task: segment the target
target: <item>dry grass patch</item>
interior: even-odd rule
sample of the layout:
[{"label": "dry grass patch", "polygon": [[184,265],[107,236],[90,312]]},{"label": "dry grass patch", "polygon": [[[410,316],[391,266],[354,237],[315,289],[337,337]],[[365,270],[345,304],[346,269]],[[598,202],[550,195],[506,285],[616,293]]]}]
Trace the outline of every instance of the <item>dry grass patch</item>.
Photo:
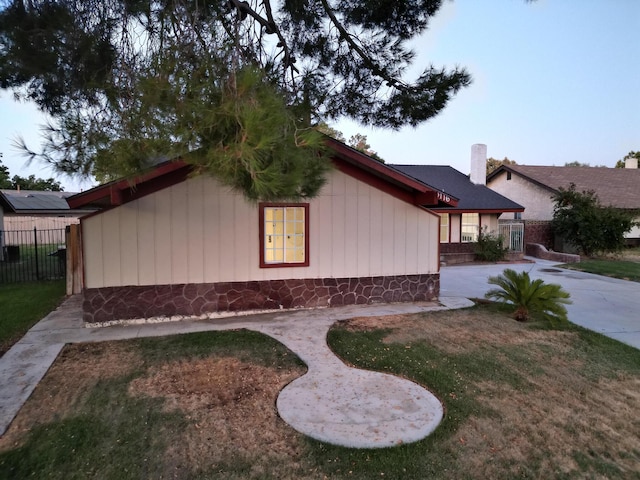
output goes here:
[{"label": "dry grass patch", "polygon": [[428,387],[443,401],[447,415],[437,430],[423,441],[383,450],[348,449],[311,441],[287,426],[277,415],[275,403],[280,388],[305,372],[304,366],[280,344],[255,332],[221,332],[129,341],[67,346],[0,442],[0,478],[93,478],[122,480],[127,478],[214,479],[276,478],[280,479],[353,478],[443,479],[460,478],[639,479],[640,466],[640,352],[572,325],[563,330],[545,330],[539,325],[518,323],[489,304],[466,310],[358,319],[338,323],[327,336],[331,348],[352,365],[401,375]]},{"label": "dry grass patch", "polygon": [[208,358],[176,361],[154,367],[144,376],[131,381],[129,393],[136,396],[144,395],[164,398],[164,409],[184,412],[191,424],[183,437],[173,442],[167,454],[171,463],[187,462],[191,469],[208,470],[239,456],[247,459],[270,458],[274,461],[286,462],[301,455],[300,436],[290,428],[278,417],[275,404],[278,392],[288,383],[305,372],[301,369],[281,370],[243,362],[235,358],[224,357],[218,358]]},{"label": "dry grass patch", "polygon": [[[409,365],[420,357],[427,369],[442,371],[445,366],[450,369],[449,378],[438,391],[448,410],[448,415],[458,417],[465,407],[469,413],[446,442],[446,450],[454,453],[461,478],[640,478],[640,356],[632,353],[628,360],[630,369],[612,370],[599,358],[583,345],[585,331],[571,327],[567,330],[545,330],[536,325],[518,323],[491,307],[403,316],[353,319],[340,324],[339,329],[358,334],[386,331],[380,338],[380,349],[369,359],[355,355],[355,364],[378,368],[395,361],[394,357],[413,351],[397,363],[407,365],[407,372],[416,371]],[[423,377],[409,373],[428,387],[438,389],[439,378],[427,372]],[[389,360],[382,359],[387,351]],[[587,333],[587,338],[597,334]]]},{"label": "dry grass patch", "polygon": [[359,317],[341,323],[341,327],[351,331],[370,331],[378,329],[391,329],[391,332],[383,338],[385,343],[401,343],[424,342],[438,349],[452,354],[465,352],[490,345],[497,346],[514,346],[534,343],[556,349],[558,353],[570,349],[571,339],[577,337],[575,332],[543,330],[533,330],[505,316],[492,311],[465,309],[466,310],[448,311],[431,314],[427,317],[420,314],[410,315],[397,315],[381,317]]},{"label": "dry grass patch", "polygon": [[125,342],[105,342],[101,343],[70,344],[65,347],[11,424],[8,430],[0,439],[0,451],[20,444],[28,432],[36,426],[58,421],[74,414],[87,401],[87,393],[101,380],[117,378],[131,373],[136,365],[140,365],[141,359],[137,351]]}]

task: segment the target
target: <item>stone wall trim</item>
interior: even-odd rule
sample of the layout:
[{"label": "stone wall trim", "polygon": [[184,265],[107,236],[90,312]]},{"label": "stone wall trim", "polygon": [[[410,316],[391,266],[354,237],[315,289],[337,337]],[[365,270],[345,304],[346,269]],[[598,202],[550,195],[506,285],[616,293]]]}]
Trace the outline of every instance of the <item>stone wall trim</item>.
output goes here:
[{"label": "stone wall trim", "polygon": [[295,308],[311,308],[357,304],[429,301],[437,299],[440,290],[439,273],[427,274],[350,278],[299,279],[166,285],[111,287],[84,289],[83,318],[86,323],[102,323],[121,320],[179,316],[198,317],[212,313],[252,310],[271,310]]}]

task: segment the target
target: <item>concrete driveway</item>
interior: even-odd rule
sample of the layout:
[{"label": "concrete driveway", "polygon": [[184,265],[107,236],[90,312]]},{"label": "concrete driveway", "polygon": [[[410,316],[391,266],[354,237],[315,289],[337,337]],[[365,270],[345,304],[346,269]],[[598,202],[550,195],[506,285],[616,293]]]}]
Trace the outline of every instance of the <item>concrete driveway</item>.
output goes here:
[{"label": "concrete driveway", "polygon": [[571,294],[572,304],[567,306],[569,321],[640,349],[640,283],[621,280],[585,273],[557,268],[557,262],[529,258],[536,263],[460,266],[441,267],[441,296],[449,296],[482,297],[492,286],[487,283],[488,277],[498,275],[507,267],[518,271],[527,271],[533,279],[539,278],[546,282],[559,284]]}]

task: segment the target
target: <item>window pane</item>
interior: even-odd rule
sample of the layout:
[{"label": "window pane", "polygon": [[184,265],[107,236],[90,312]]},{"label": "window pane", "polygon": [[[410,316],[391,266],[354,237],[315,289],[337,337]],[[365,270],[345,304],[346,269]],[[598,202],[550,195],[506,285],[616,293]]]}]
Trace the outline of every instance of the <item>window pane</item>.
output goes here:
[{"label": "window pane", "polygon": [[305,207],[264,207],[264,263],[304,263],[306,258],[305,245],[305,215],[306,211]]},{"label": "window pane", "polygon": [[470,242],[476,242],[478,238],[479,226],[479,213],[463,213],[461,223],[461,242],[465,243]]},{"label": "window pane", "polygon": [[448,243],[449,241],[449,213],[445,213],[440,215],[441,219],[440,228],[440,242],[443,243]]}]

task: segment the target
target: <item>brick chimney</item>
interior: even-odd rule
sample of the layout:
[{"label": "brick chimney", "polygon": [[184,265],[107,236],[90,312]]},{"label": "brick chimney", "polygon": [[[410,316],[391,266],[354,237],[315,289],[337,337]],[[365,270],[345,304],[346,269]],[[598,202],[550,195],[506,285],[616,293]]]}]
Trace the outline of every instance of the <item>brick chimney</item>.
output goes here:
[{"label": "brick chimney", "polygon": [[631,168],[632,169],[637,169],[638,167],[638,159],[634,157],[627,157],[625,160],[625,168],[627,169]]},{"label": "brick chimney", "polygon": [[486,176],[487,146],[484,144],[474,144],[471,148],[471,164],[470,179],[473,184],[486,185]]}]

